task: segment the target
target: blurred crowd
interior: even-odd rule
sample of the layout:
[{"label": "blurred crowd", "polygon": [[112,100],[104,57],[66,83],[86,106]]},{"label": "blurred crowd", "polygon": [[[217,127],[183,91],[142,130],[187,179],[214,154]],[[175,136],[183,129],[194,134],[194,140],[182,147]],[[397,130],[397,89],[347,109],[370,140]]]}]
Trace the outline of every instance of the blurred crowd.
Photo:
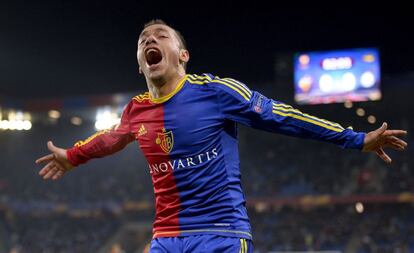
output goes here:
[{"label": "blurred crowd", "polygon": [[402,253],[414,252],[414,226],[413,205],[399,205],[366,205],[363,213],[358,213],[352,205],[340,205],[309,210],[286,208],[279,210],[269,210],[258,212],[250,209],[250,216],[252,221],[255,238],[255,245],[258,252],[281,251],[312,251],[335,250],[339,252],[378,253]]},{"label": "blurred crowd", "polygon": [[10,248],[10,252],[17,253],[29,253],[36,252],[49,253],[96,252],[109,237],[116,231],[119,221],[111,219],[101,219],[86,217],[68,217],[64,216],[46,217],[20,216],[12,217],[8,217],[2,220],[4,238],[2,238],[5,246]]},{"label": "blurred crowd", "polygon": [[[364,212],[358,213],[352,205],[342,205],[304,209],[287,207],[262,210],[248,209],[253,229],[255,253],[303,251],[328,251],[364,253],[406,253],[414,251],[414,206],[410,204],[391,205],[387,204],[366,204]],[[150,225],[144,228],[139,227],[126,233],[121,237],[114,236],[119,234],[122,226],[131,222],[146,222],[149,221],[137,215],[133,218],[111,217],[106,216],[96,217],[76,217],[58,216],[46,217],[24,216],[6,217],[2,215],[0,222],[1,226],[0,233],[1,237],[0,245],[1,252],[26,253],[38,252],[47,253],[68,253],[72,252],[83,253],[92,252],[115,253],[144,253],[151,237]]]}]

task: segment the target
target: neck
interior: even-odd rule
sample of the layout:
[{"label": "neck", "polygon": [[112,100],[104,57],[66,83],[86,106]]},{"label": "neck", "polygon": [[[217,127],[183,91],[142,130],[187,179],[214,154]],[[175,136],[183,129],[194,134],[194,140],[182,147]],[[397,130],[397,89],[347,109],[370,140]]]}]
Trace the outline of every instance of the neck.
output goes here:
[{"label": "neck", "polygon": [[185,76],[185,72],[183,71],[179,71],[174,73],[169,76],[163,76],[159,78],[154,79],[146,78],[148,89],[151,97],[154,98],[160,98],[165,96],[169,94],[174,91],[174,90],[179,83],[184,77]]}]

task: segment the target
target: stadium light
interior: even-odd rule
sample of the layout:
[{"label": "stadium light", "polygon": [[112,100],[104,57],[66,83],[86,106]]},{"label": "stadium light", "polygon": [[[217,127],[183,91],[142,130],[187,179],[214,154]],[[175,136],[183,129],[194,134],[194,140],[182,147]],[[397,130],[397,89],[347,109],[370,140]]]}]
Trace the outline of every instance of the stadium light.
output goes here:
[{"label": "stadium light", "polygon": [[355,208],[356,212],[361,213],[365,212],[364,211],[364,206],[361,202],[357,202],[355,205]]},{"label": "stadium light", "polygon": [[80,117],[74,116],[76,117],[72,117],[70,121],[71,121],[72,124],[77,126],[81,125],[83,121],[82,120]]},{"label": "stadium light", "polygon": [[15,122],[15,126],[16,130],[23,130],[24,124],[22,120],[18,120],[16,121]]},{"label": "stadium light", "polygon": [[376,117],[374,115],[370,115],[370,117],[369,115],[367,119],[370,124],[375,124],[376,122]]},{"label": "stadium light", "polygon": [[15,120],[10,120],[9,122],[8,129],[11,130],[16,130],[16,125]]},{"label": "stadium light", "polygon": [[103,130],[111,128],[112,126],[117,124],[120,122],[120,118],[118,116],[115,112],[110,112],[112,111],[108,109],[104,109],[102,110],[98,110],[96,118],[95,126],[96,130]]},{"label": "stadium light", "polygon": [[356,110],[356,114],[361,117],[365,116],[365,110],[363,108],[359,108]]},{"label": "stadium light", "polygon": [[23,130],[30,130],[32,128],[32,124],[31,121],[27,120],[24,120],[23,123]]},{"label": "stadium light", "polygon": [[16,112],[12,110],[8,112],[8,120],[11,121],[16,119]]},{"label": "stadium light", "polygon": [[349,109],[353,107],[353,105],[352,101],[348,101],[350,100],[346,101],[345,100],[344,107]]},{"label": "stadium light", "polygon": [[255,203],[255,208],[258,213],[262,213],[263,212],[266,210],[267,210],[268,206],[265,202],[260,202],[256,204]]},{"label": "stadium light", "polygon": [[7,130],[30,130],[32,127],[32,123],[28,120],[15,120],[7,121],[9,120],[5,120],[1,121],[1,125],[0,128],[5,130],[9,129]]},{"label": "stadium light", "polygon": [[28,113],[24,113],[20,111],[14,112],[16,111],[11,111],[9,112],[8,113],[8,119],[6,120],[7,119],[0,120],[0,129],[3,130],[30,130],[32,126],[32,124],[30,120],[32,116]]},{"label": "stadium light", "polygon": [[57,119],[60,118],[61,114],[59,111],[55,110],[51,110],[48,112],[48,116],[53,119]]},{"label": "stadium light", "polygon": [[30,113],[26,112],[24,112],[23,115],[23,119],[26,120],[31,121],[32,118]]},{"label": "stadium light", "polygon": [[1,121],[0,122],[0,129],[5,130],[9,129],[9,121],[7,120],[3,120]]}]

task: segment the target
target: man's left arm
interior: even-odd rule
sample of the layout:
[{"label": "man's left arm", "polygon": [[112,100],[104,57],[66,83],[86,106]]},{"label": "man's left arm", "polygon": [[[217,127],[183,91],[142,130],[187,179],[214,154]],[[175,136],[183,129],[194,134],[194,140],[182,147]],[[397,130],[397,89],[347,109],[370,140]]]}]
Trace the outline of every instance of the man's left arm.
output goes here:
[{"label": "man's left arm", "polygon": [[362,132],[356,132],[349,128],[343,128],[340,124],[316,117],[302,112],[282,102],[270,99],[256,91],[252,91],[244,84],[236,80],[226,78],[222,79],[216,78],[212,81],[218,83],[215,86],[218,92],[218,98],[220,102],[221,110],[226,118],[243,124],[255,128],[297,137],[313,139],[330,142],[345,148],[357,149],[366,152],[374,152],[386,162],[391,162],[390,157],[384,152],[383,148],[391,148],[402,151],[408,144],[397,137],[405,135],[407,131],[399,130],[387,130],[387,124],[385,123],[379,128],[374,131],[368,133]]}]

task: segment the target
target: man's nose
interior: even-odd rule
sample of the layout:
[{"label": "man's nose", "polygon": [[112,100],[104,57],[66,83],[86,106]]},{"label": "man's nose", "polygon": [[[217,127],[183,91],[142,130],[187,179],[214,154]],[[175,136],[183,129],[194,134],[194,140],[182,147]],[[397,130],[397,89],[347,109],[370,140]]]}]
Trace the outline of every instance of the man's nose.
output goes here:
[{"label": "man's nose", "polygon": [[151,36],[147,37],[146,41],[146,45],[153,43],[156,43],[157,42],[155,36],[153,35],[149,35]]}]

